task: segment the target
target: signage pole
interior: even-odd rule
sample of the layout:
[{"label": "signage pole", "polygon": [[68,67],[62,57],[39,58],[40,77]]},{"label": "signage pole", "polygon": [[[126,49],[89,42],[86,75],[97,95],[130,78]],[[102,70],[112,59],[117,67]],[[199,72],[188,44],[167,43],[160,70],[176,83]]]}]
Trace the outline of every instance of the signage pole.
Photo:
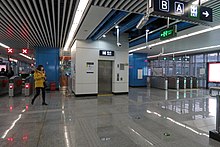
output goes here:
[{"label": "signage pole", "polygon": [[209,132],[209,137],[215,140],[220,141],[220,131],[219,133],[220,129],[220,111],[219,113],[220,107],[220,95],[217,95],[216,98],[216,130],[210,131]]},{"label": "signage pole", "polygon": [[216,98],[216,102],[217,100],[216,105],[216,131],[219,132],[220,128],[220,115],[219,117],[220,111],[219,113],[220,107],[219,109],[220,105],[220,95],[217,95]]},{"label": "signage pole", "polygon": [[148,34],[149,30],[146,30],[146,49],[148,46]]},{"label": "signage pole", "polygon": [[167,19],[167,28],[169,28],[170,20],[169,16]]},{"label": "signage pole", "polygon": [[10,59],[10,55],[8,55],[8,72],[10,70],[11,64]]}]

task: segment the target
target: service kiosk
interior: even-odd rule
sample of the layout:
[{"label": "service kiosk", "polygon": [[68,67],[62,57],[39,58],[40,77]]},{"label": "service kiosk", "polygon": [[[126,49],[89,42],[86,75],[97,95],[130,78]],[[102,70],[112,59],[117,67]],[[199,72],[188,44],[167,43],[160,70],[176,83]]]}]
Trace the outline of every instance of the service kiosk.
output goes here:
[{"label": "service kiosk", "polygon": [[216,130],[210,131],[209,133],[209,137],[215,140],[220,141],[220,95],[217,95],[216,98],[217,103],[216,108]]}]

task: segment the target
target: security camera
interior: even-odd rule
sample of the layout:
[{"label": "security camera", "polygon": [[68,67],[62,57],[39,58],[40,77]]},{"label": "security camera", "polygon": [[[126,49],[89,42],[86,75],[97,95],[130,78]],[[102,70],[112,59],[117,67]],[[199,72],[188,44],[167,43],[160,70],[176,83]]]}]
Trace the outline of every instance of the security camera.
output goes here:
[{"label": "security camera", "polygon": [[121,43],[118,42],[117,45],[119,47],[123,46],[121,44]]},{"label": "security camera", "polygon": [[136,27],[138,29],[142,29],[149,19],[149,16],[143,16],[141,20],[139,22]]}]

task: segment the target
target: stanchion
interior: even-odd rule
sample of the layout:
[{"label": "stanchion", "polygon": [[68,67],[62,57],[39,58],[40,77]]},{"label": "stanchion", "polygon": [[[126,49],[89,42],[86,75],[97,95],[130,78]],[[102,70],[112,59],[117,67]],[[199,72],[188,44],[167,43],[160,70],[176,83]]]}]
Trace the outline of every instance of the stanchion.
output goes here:
[{"label": "stanchion", "polygon": [[210,131],[209,132],[209,137],[215,140],[220,141],[220,131],[219,133],[220,129],[220,111],[219,113],[220,107],[220,95],[217,95],[216,98],[216,103],[217,101],[216,106],[216,130]]}]

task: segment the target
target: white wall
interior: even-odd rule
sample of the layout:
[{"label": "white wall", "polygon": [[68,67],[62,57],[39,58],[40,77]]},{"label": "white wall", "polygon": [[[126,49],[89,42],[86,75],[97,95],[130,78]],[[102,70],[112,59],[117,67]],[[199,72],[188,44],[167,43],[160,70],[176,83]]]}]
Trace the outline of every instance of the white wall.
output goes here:
[{"label": "white wall", "polygon": [[76,71],[75,67],[76,63],[76,42],[75,42],[71,49],[71,71],[72,85],[72,91],[75,92],[76,90],[76,85],[75,87],[76,79]]},{"label": "white wall", "polygon": [[[77,40],[75,43],[75,47],[73,47],[71,51],[72,61],[72,69],[75,62],[75,66],[76,72],[74,77],[74,72],[73,75],[73,79],[75,79],[75,81],[73,81],[73,91],[76,95],[85,94],[97,94],[98,92],[98,60],[109,60],[113,61],[112,84],[112,91],[113,93],[117,93],[128,92],[128,70],[129,66],[125,66],[125,70],[120,70],[117,65],[121,63],[122,64],[126,64],[128,65],[128,48],[129,50],[127,36],[121,36],[120,38],[122,46],[123,47],[118,47],[116,44],[116,37],[109,34],[108,33],[107,37],[97,41],[93,41],[89,40],[88,41],[82,40]],[[99,56],[99,50],[112,50],[115,52],[115,56],[111,57]],[[94,73],[87,73],[87,69],[86,64],[88,62],[94,62]],[[121,75],[120,76],[120,81],[117,81],[117,74]]]}]

